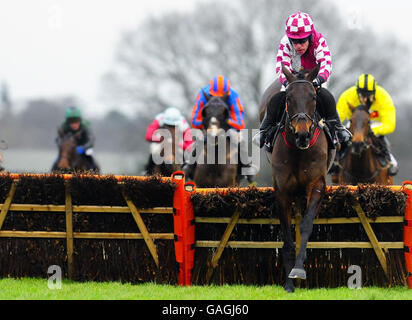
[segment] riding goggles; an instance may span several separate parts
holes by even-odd
[[[375,91],[365,91],[359,90],[357,91],[359,96],[363,98],[365,98],[374,99],[375,93]]]
[[[309,37],[301,39],[297,39],[289,38],[289,41],[293,44],[303,44],[307,41],[309,41],[311,36],[309,36]]]

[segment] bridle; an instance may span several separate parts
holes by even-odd
[[[289,114],[287,104],[285,109],[288,125],[292,133],[295,134],[295,129],[292,125],[293,120],[298,119],[303,119],[308,118],[311,122],[311,126],[309,132],[312,135],[317,123],[316,119],[311,117],[311,116],[304,112],[300,112],[295,114],[291,116]],[[299,79],[301,80],[296,80],[292,82],[287,86],[286,91],[287,92],[291,85],[299,83],[304,83],[309,84],[313,87],[314,91],[315,89],[312,82],[308,81],[309,80]]]

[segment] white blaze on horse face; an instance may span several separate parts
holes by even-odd
[[[219,123],[216,117],[212,117],[209,123],[208,133],[212,136],[215,137],[218,135],[219,128],[218,125]]]

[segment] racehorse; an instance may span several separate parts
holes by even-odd
[[[86,171],[91,170],[91,165],[84,156],[78,154],[76,150],[77,145],[76,140],[81,133],[74,134],[70,132],[65,134],[62,130],[59,130],[60,141],[59,154],[58,159],[53,166],[52,171],[69,172]],[[99,170],[95,170],[96,173],[99,173]]]
[[[166,176],[170,177],[174,172],[181,170],[181,164],[178,164],[179,157],[183,160],[183,152],[181,148],[176,148],[176,142],[177,144],[181,143],[181,139],[176,127],[167,125],[161,128],[168,130],[170,134],[164,140],[164,136],[161,143],[152,143],[152,153],[158,153],[163,160],[163,162],[159,164],[155,164],[153,168],[153,174],[156,175]]]
[[[307,279],[304,265],[308,240],[313,230],[313,221],[319,209],[323,197],[326,191],[326,183],[327,171],[335,156],[335,149],[329,149],[327,139],[323,129],[323,124],[316,111],[317,94],[312,82],[316,77],[319,71],[319,65],[307,74],[303,71],[294,76],[285,66],[281,68],[289,83],[285,93],[286,99],[284,129],[275,139],[271,158],[273,185],[276,198],[284,243],[282,252],[284,268],[286,272],[286,281],[284,287],[287,292],[294,292],[293,278]],[[292,212],[295,208],[304,213],[300,226],[301,239],[299,251],[297,257],[291,231],[291,222]]]
[[[386,158],[382,154],[382,142],[374,135],[370,125],[370,117],[369,108],[363,104],[356,107],[349,104],[349,106],[352,111],[350,130],[353,136],[352,141],[352,146],[346,153],[341,156],[340,163],[340,171],[338,177],[338,183],[355,185],[359,183],[373,183],[387,185],[393,185],[393,177],[389,175],[388,171],[390,163],[384,160],[382,165],[377,157]]]
[[[226,102],[229,96],[219,97],[211,96],[204,92],[207,102],[202,111],[204,131],[206,135],[205,139],[199,143],[203,143],[200,154],[196,156],[197,161],[193,176],[194,181],[198,187],[229,187],[239,185],[238,172],[238,144],[235,137],[236,133],[230,127],[227,121],[229,117],[229,108]],[[224,153],[222,150],[224,146]]]

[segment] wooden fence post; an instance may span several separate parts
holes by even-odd
[[[354,204],[354,206],[353,207],[357,213],[360,219],[362,225],[370,241],[379,261],[382,267],[387,278],[389,279],[388,268],[385,254],[384,253],[381,245],[380,245],[378,240],[367,218],[365,213],[360,205],[358,201]]]
[[[74,250],[73,224],[73,214],[72,199],[69,188],[69,184],[66,180],[65,187],[65,198],[66,232],[66,239],[67,251],[68,271],[68,275],[69,279],[74,280],[74,260],[73,256]]]
[[[232,233],[234,228],[238,221],[240,216],[240,211],[241,210],[237,209],[236,210],[232,216],[230,221],[228,224],[216,251],[211,260],[211,262],[208,268],[206,276],[206,284],[208,285],[213,274],[214,269],[215,269],[222,254]]]
[[[134,219],[137,224],[138,228],[143,236],[143,238],[152,256],[157,267],[158,269],[159,267],[159,262],[157,250],[152,238],[141,216],[139,211],[123,190],[123,196],[128,206],[129,207]]]
[[[11,187],[8,195],[5,201],[0,214],[0,230],[1,230],[7,214],[10,208],[15,192],[17,184],[17,180],[14,180],[11,185]]]

